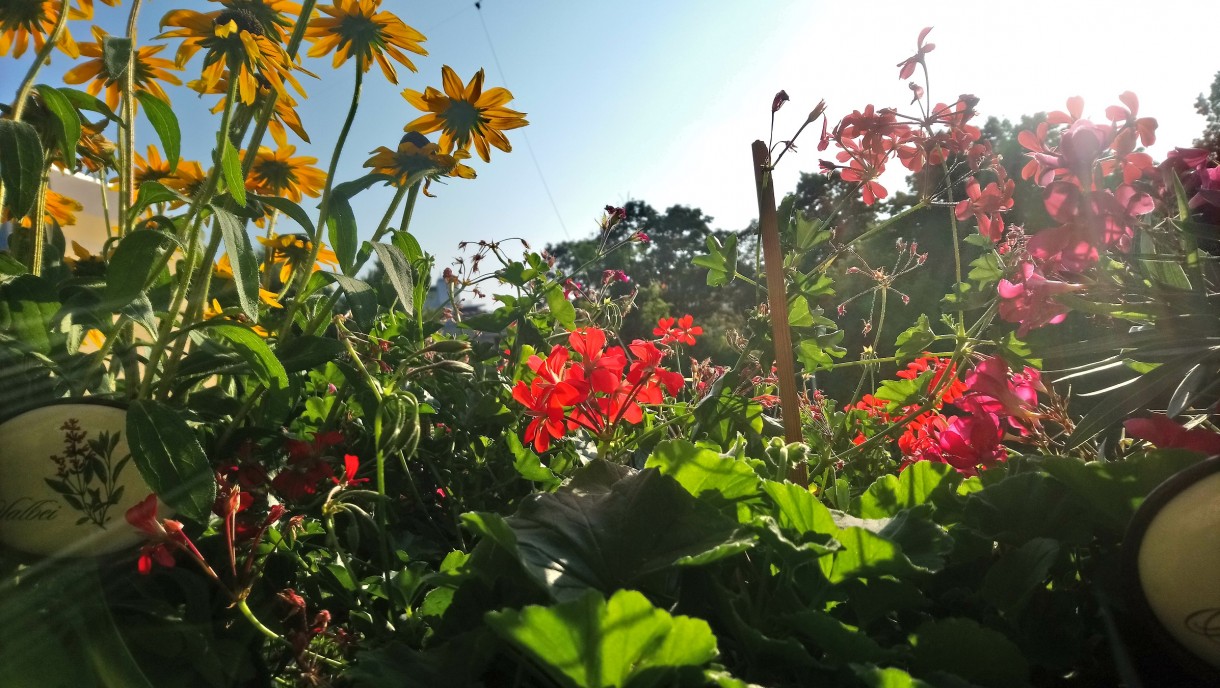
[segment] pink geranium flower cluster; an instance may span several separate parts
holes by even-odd
[[[963,381],[966,391],[949,408],[954,415],[935,414],[914,433],[919,441],[898,443],[904,455],[904,466],[916,461],[932,461],[949,464],[964,475],[975,475],[979,469],[989,467],[1006,460],[1008,452],[1003,445],[1005,438],[1025,438],[1039,422],[1038,393],[1045,392],[1038,370],[1026,366],[1021,372],[1011,372],[1003,358],[993,357],[984,360],[966,375]]]
[[[1019,141],[1027,150],[1029,159],[1021,175],[1044,188],[1044,207],[1056,224],[1029,237],[1014,259],[1014,273],[999,282],[1000,317],[1019,326],[1019,337],[1033,329],[1062,321],[1070,310],[1055,297],[1083,289],[1082,280],[1097,263],[1102,251],[1129,253],[1139,219],[1156,209],[1156,201],[1146,190],[1164,186],[1152,157],[1135,149],[1155,143],[1156,119],[1139,116],[1136,94],[1127,91],[1119,96],[1120,104],[1105,109],[1109,123],[1101,124],[1082,118],[1084,102],[1079,97],[1069,98],[1067,112],[1055,111],[1033,131],[1020,131]],[[1057,145],[1050,145],[1055,128],[1059,128]],[[993,241],[1001,238],[984,231]]]
[[[954,373],[950,360],[928,356],[917,360],[898,373],[900,378],[913,379],[931,370],[927,385],[928,390],[943,387],[939,402],[929,410],[909,421],[897,444],[902,456],[902,467],[918,461],[931,461],[948,464],[965,475],[975,475],[980,470],[1006,460],[1005,440],[1027,438],[1038,426],[1041,419],[1038,396],[1046,391],[1036,369],[1026,367],[1020,371],[1011,371],[1003,358],[993,357],[982,360],[960,380],[954,379],[946,385],[939,384],[943,375]],[[915,409],[911,407],[888,413],[884,402],[867,395],[857,407],[887,423],[909,415]]]

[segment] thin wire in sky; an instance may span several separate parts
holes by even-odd
[[[536,169],[547,197],[566,238],[571,239],[572,237],[568,230],[552,194],[541,166],[534,152],[527,133],[523,129],[522,134],[526,148]],[[481,5],[484,0],[473,3],[481,25],[501,81],[508,88],[508,83],[494,47],[491,36],[481,12]]]

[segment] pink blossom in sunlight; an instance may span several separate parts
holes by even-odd
[[[978,223],[979,232],[994,242],[998,241],[1003,237],[1004,223],[1001,213],[1014,207],[1013,194],[1016,183],[1012,180],[1002,180],[1001,185],[993,182],[982,190],[976,178],[971,177],[966,186],[967,199],[964,199],[957,204],[955,212],[957,220],[964,220],[973,215]]]
[[[1150,417],[1129,419],[1124,422],[1124,427],[1128,436],[1147,441],[1159,448],[1166,449],[1172,448],[1189,450],[1211,455],[1220,454],[1220,434],[1204,428],[1188,429],[1165,416],[1155,415]]]
[[[1023,337],[1031,330],[1050,324],[1057,324],[1065,319],[1070,309],[1055,300],[1055,296],[1082,290],[1084,285],[1061,282],[1047,279],[1032,262],[1024,262],[1019,266],[1015,281],[1001,279],[998,286],[998,292],[1002,300],[999,305],[1000,316],[1006,321],[1019,324],[1018,336]]]

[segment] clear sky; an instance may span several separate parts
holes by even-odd
[[[386,0],[381,4],[426,35],[430,56],[417,59],[418,74],[400,70],[399,86],[388,85],[375,67],[368,75],[360,112],[339,169],[340,181],[357,178],[372,148],[396,145],[405,124],[420,114],[398,95],[403,87],[439,86],[441,65],[448,64],[464,79],[485,66],[488,86],[507,86],[516,97],[509,106],[527,113],[531,126],[507,133],[515,148],[509,155],[493,150],[491,163],[473,162],[480,178],[432,187],[438,198],[421,198],[412,230],[444,266],[456,254],[457,241],[522,236],[535,245],[589,236],[603,206],[639,198],[660,209],[676,203],[701,207],[723,229],[745,228],[756,214],[749,147],[754,138],[767,138],[770,98],[782,87],[793,99],[780,113],[776,138],[786,138],[821,97],[827,100],[832,121],[867,104],[903,107],[911,98],[894,65],[914,52],[918,30],[931,25],[936,50],[928,55],[933,100],[953,100],[960,92],[978,95],[981,116],[1017,117],[1041,110],[1062,109],[1068,96],[1083,95],[1086,113],[1098,120],[1126,89],[1140,96],[1140,115],[1159,118],[1157,158],[1173,145],[1188,145],[1203,127],[1192,105],[1220,68],[1214,47],[1220,4],[1211,0],[960,2],[868,2],[681,0],[483,0],[480,11],[468,0],[433,1]],[[302,79],[311,97],[300,111],[315,144],[298,146],[326,163],[350,98],[354,63],[332,73],[329,60],[306,60],[306,66],[326,79]],[[205,114],[215,97],[201,101],[184,88],[170,91],[186,132],[184,156],[206,160],[213,126]],[[199,0],[147,0],[141,19],[141,41],[155,37],[160,16],[174,7],[211,11],[220,5]],[[814,130],[798,152],[784,159],[776,181],[781,191],[793,188],[799,172],[817,170]],[[364,237],[370,235],[393,193],[376,188],[356,198]],[[13,94],[30,58],[0,58],[0,93]],[[99,23],[117,33],[126,12],[98,5]],[[58,54],[43,81],[55,83],[70,62]],[[88,26],[76,21],[72,31],[79,40],[89,40]],[[187,67],[188,79],[198,75],[198,61]],[[139,146],[154,140],[144,129]]]

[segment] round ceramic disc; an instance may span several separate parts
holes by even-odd
[[[1140,541],[1137,560],[1139,582],[1150,609],[1168,633],[1181,645],[1213,666],[1220,667],[1220,472],[1212,461],[1211,471],[1196,471],[1197,479],[1166,487],[1173,488],[1154,500],[1160,504],[1148,521],[1147,528]]]
[[[117,407],[90,403],[56,404],[29,411],[0,424],[0,539],[0,543],[20,551],[43,556],[97,556],[139,543],[144,535],[125,521],[126,511],[152,493],[132,461],[125,430],[126,410]]]

